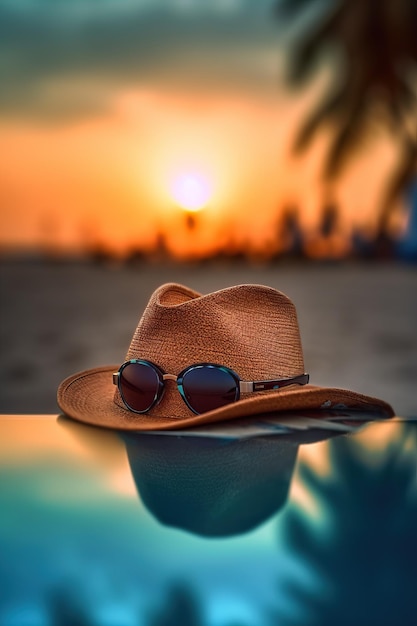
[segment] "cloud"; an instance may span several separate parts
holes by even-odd
[[[123,86],[131,87],[143,83],[173,85],[190,88],[260,87],[265,81],[271,80],[271,70],[278,43],[274,24],[270,10],[271,0],[254,3],[243,0],[218,0],[214,2],[191,0],[123,1],[103,0],[99,3],[88,0],[70,2],[58,1],[51,3],[45,0],[3,1],[0,7],[0,73],[3,87],[0,96],[0,111],[3,115],[81,115],[106,105],[106,95]]]

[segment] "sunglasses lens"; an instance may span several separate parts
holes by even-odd
[[[191,369],[186,372],[183,378],[183,390],[189,404],[196,413],[203,413],[234,402],[238,396],[238,382],[228,370],[218,367],[203,365]]]
[[[129,363],[125,365],[120,374],[120,392],[125,403],[132,410],[138,412],[145,412],[150,409],[157,397],[160,385],[160,383],[157,372],[149,365],[137,362],[139,363]]]

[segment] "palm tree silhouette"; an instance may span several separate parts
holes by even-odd
[[[305,121],[300,130],[295,143],[296,152],[302,151],[309,145],[316,133],[326,125],[334,131],[325,164],[324,172],[326,179],[333,179],[340,172],[355,148],[360,146],[367,132],[372,130],[375,119],[379,119],[399,146],[399,161],[386,192],[380,216],[380,232],[386,228],[393,204],[415,173],[417,157],[417,103],[415,78],[417,66],[417,2],[413,0],[340,0],[336,3],[326,3],[321,0],[281,0],[276,6],[280,17],[291,21],[307,11],[320,13],[321,17],[296,44],[290,58],[288,78],[292,85],[302,85],[313,73],[319,59],[325,53],[334,60],[339,60],[335,68],[339,72],[332,85],[332,89]]]

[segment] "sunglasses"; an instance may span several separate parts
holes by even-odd
[[[289,378],[273,380],[249,381],[242,381],[236,372],[225,366],[209,363],[201,363],[188,366],[178,376],[164,372],[155,364],[146,360],[132,359],[122,364],[118,371],[113,374],[113,382],[118,388],[123,402],[130,411],[137,413],[145,413],[151,410],[162,398],[166,381],[170,380],[176,382],[179,393],[190,410],[196,414],[204,413],[238,401],[241,393],[277,389],[294,384],[303,385],[309,383],[309,374],[304,374]]]

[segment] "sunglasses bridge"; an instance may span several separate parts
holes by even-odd
[[[163,374],[163,380],[170,380],[176,382],[177,382],[178,378],[178,376],[171,374]]]

